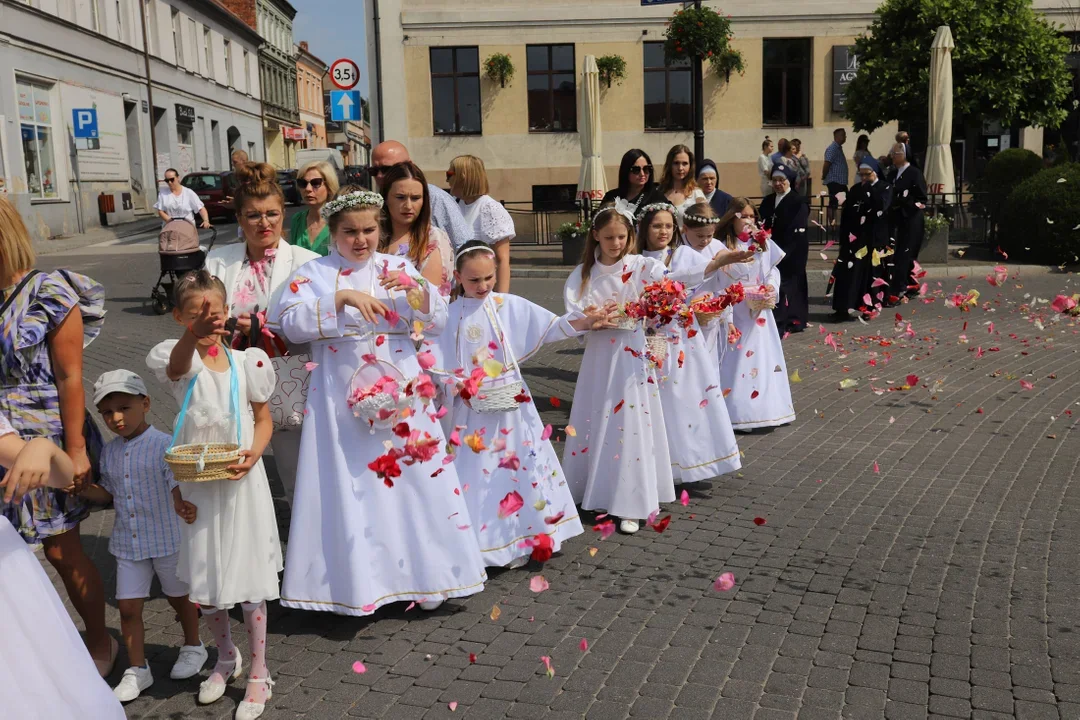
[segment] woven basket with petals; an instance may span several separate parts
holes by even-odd
[[[745,293],[745,300],[749,307],[754,312],[760,312],[764,310],[770,310],[776,307],[775,299],[772,293],[759,290],[747,290]]]
[[[239,445],[232,443],[194,443],[174,446],[166,452],[165,459],[172,471],[174,478],[179,482],[204,482],[216,480],[227,480],[234,474],[227,467],[236,464],[240,461]]]

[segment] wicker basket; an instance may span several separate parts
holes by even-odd
[[[751,291],[749,290],[745,292],[745,300],[752,312],[760,312],[764,310],[770,310],[776,308],[776,303],[772,293],[755,290]]]
[[[524,385],[521,381],[511,381],[488,387],[481,385],[480,393],[469,400],[469,407],[479,413],[503,413],[516,411],[521,405],[515,398],[526,391]]]
[[[350,405],[354,415],[359,418],[372,434],[377,430],[389,430],[402,420],[404,411],[412,405],[412,398],[403,393],[408,381],[396,367],[381,360],[366,363],[356,370],[349,383],[347,397],[352,397],[357,390],[366,391],[382,378],[389,377],[397,383],[397,396],[387,392],[380,392],[369,395]]]
[[[227,467],[238,463],[240,459],[239,445],[232,443],[192,443],[172,447],[165,453],[165,459],[172,471],[174,478],[179,482],[204,482],[218,480],[228,480],[234,474]]]
[[[704,326],[716,319],[722,317],[726,311],[706,312],[702,312],[694,310],[694,314],[699,326]]]
[[[668,352],[668,342],[665,336],[658,334],[647,334],[646,339],[646,346],[648,351],[652,357],[658,364],[662,363],[666,360]]]

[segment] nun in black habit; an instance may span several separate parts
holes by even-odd
[[[836,320],[850,319],[854,311],[869,316],[877,313],[882,306],[889,303],[886,265],[889,248],[889,220],[887,212],[890,199],[890,188],[885,181],[879,178],[880,166],[875,159],[867,157],[862,160],[858,169],[861,182],[850,190],[844,203],[840,227],[839,253],[830,281],[833,295],[832,302]]]
[[[809,313],[808,284],[806,272],[809,248],[809,238],[807,232],[809,208],[805,197],[794,191],[792,187],[797,177],[794,170],[781,163],[776,163],[772,169],[771,182],[774,193],[763,200],[760,211],[763,226],[772,232],[771,239],[785,252],[785,257],[779,264],[780,282],[778,304],[773,312],[779,334],[802,332],[806,327]]]
[[[890,294],[898,299],[908,295],[917,294],[918,283],[911,277],[913,261],[917,259],[924,237],[924,208],[927,201],[927,186],[922,172],[908,161],[904,145],[898,143],[892,148],[893,170],[890,178],[892,182],[892,200],[889,212],[891,231],[895,249],[890,275]]]

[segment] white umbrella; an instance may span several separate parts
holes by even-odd
[[[601,153],[601,132],[599,110],[599,98],[600,94],[599,77],[595,56],[588,55],[584,56],[584,67],[582,76],[579,132],[582,160],[577,190],[577,199],[590,201],[600,200],[607,190],[605,173]]]
[[[953,82],[951,52],[955,46],[949,25],[939,26],[931,51],[929,113],[929,144],[926,158],[925,177],[930,194],[952,194],[955,190],[951,143],[953,120]]]

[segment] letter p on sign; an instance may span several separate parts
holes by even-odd
[[[73,134],[74,138],[98,138],[98,120],[96,108],[89,108],[81,109],[77,108],[72,110],[73,118]]]

